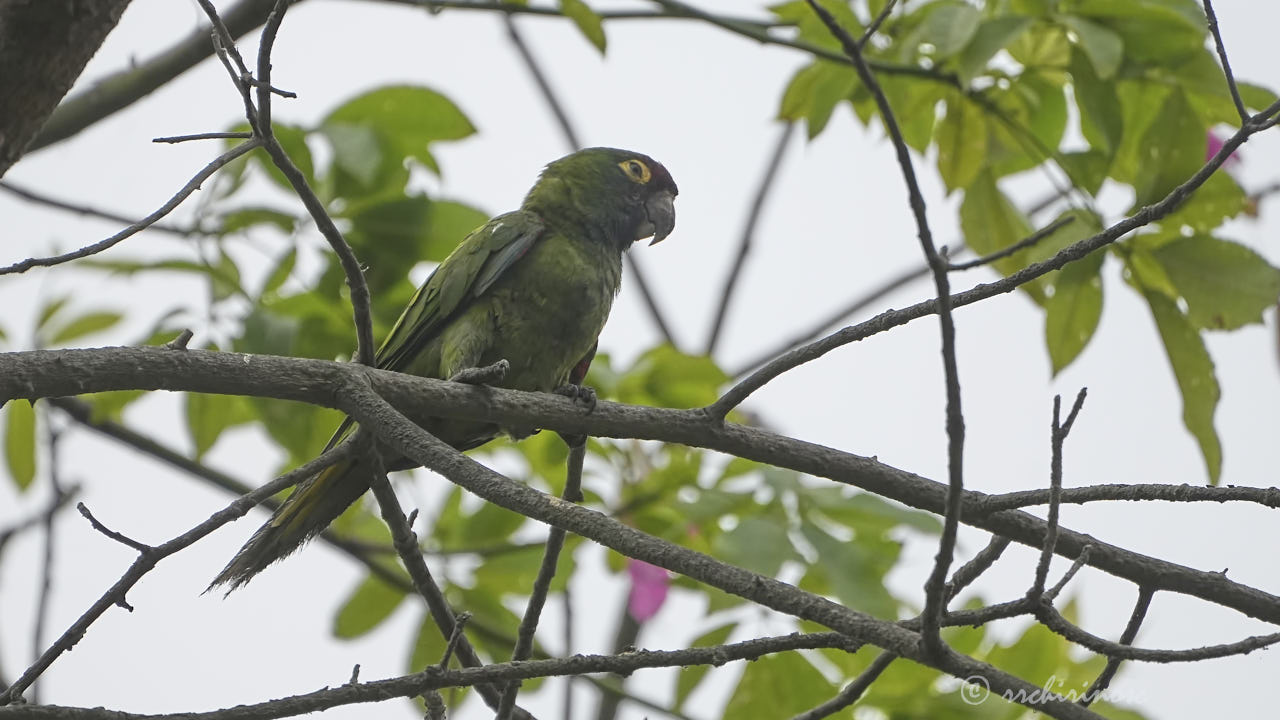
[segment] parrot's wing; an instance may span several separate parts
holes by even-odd
[[[418,290],[377,352],[376,364],[379,368],[400,371],[409,365],[421,349],[443,326],[451,317],[472,299],[484,293],[503,273],[523,256],[542,234],[544,227],[540,219],[531,213],[519,211],[498,216],[470,234],[435,270]]]

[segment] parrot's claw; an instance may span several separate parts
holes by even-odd
[[[597,402],[597,395],[593,387],[588,386],[569,384],[556,388],[555,393],[569,398],[575,401],[575,403],[585,406],[587,413],[591,413],[595,409]]]
[[[481,367],[464,368],[449,378],[450,381],[475,385],[492,385],[504,379],[510,368],[510,363],[503,358],[490,365]]]

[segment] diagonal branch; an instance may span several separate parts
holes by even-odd
[[[0,353],[0,399],[54,397],[112,390],[172,390],[265,397],[296,401],[347,410],[335,390],[349,383],[373,383],[373,389],[415,417],[451,417],[515,427],[537,427],[562,433],[660,441],[709,449],[853,486],[928,512],[942,513],[948,492],[945,485],[864,457],[751,427],[711,420],[700,410],[677,410],[623,405],[602,400],[590,414],[565,397],[495,388],[474,389],[453,383],[329,361],[195,350],[175,352],[157,348],[101,348],[95,349]],[[1196,570],[1114,546],[1084,534],[1061,527],[1054,554],[1074,560],[1090,546],[1089,566],[1141,585],[1197,597],[1271,623],[1280,624],[1280,597],[1233,581],[1217,573]],[[1047,529],[1044,520],[1020,511],[988,512],[985,493],[965,491],[963,521],[970,525],[1036,549],[1042,548]],[[1240,495],[1237,488],[1202,488],[1196,493],[1203,501],[1255,499]],[[1167,499],[1153,492],[1152,499]]]
[[[1155,593],[1147,587],[1140,587],[1138,597],[1129,620],[1118,641],[1122,645],[1132,645],[1144,620]],[[1107,664],[1094,682],[1089,686],[1089,690],[1078,702],[1086,707],[1104,693],[1114,678],[1122,661],[1116,657],[1108,658]]]
[[[11,685],[0,696],[0,707],[18,701],[27,687],[50,667],[55,660],[75,645],[90,627],[111,607],[123,603],[129,590],[162,560],[188,547],[224,525],[246,514],[263,499],[294,485],[298,482],[343,459],[350,451],[351,443],[343,442],[314,459],[247,494],[240,497],[190,530],[160,545],[147,548],[115,583],[83,614]]]
[[[261,146],[261,142],[255,139],[240,144],[216,158],[195,174],[179,192],[173,196],[154,212],[106,239],[64,254],[41,258],[30,258],[5,267],[0,267],[0,275],[22,273],[34,267],[49,267],[103,252],[153,224],[165,216],[201,187],[203,183],[217,171],[232,161]]]
[[[1256,115],[1224,142],[1222,148],[1194,174],[1159,201],[1143,208],[1094,235],[1066,247],[1050,258],[1033,264],[996,281],[977,285],[950,298],[953,307],[961,307],[1012,291],[1022,285],[1079,259],[1137,229],[1159,220],[1174,211],[1217,170],[1230,155],[1253,135],[1266,129],[1280,117],[1280,99]],[[842,346],[938,312],[941,302],[933,298],[902,309],[886,311],[862,323],[844,328],[827,336],[783,353],[739,382],[705,410],[713,417],[721,418],[757,390],[778,376]]]
[[[786,123],[781,131],[749,210],[734,261],[726,277],[704,353],[711,356],[715,351],[733,294],[752,246],[756,228],[768,195],[772,187],[795,127],[794,123]]]

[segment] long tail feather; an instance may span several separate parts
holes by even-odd
[[[346,460],[330,467],[299,485],[263,526],[256,532],[212,582],[206,592],[218,586],[227,586],[228,593],[245,584],[265,568],[295,551],[308,540],[322,531],[370,487],[368,464],[353,460]]]

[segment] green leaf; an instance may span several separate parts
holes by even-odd
[[[822,60],[818,60],[798,71],[784,92],[779,112],[779,118],[791,121],[805,120],[809,139],[813,139],[822,132],[839,102],[849,97],[858,85],[856,74],[848,66]]]
[[[214,302],[224,300],[242,293],[241,280],[239,268],[232,258],[220,247],[217,263],[209,270],[211,297]]]
[[[72,320],[54,332],[47,342],[48,345],[57,346],[82,337],[107,330],[117,325],[124,317],[119,313],[106,311],[86,313]]]
[[[982,18],[981,11],[967,3],[959,2],[935,3],[918,30],[914,40],[922,44],[926,43],[934,46],[933,57],[940,59],[952,56],[964,49],[970,42],[978,31]]]
[[[406,670],[410,673],[422,672],[428,665],[438,664],[443,657],[448,642],[429,613],[424,613],[411,653]],[[452,661],[455,665],[458,661],[456,657]]]
[[[708,664],[686,666],[679,668],[676,679],[675,702],[675,709],[678,711],[682,709],[689,696],[697,687],[710,669]],[[731,621],[705,632],[698,637],[690,644],[689,648],[697,648],[710,647],[724,644],[732,633],[737,627],[737,621]]]
[[[981,109],[959,93],[953,93],[947,97],[947,111],[936,132],[938,148],[938,168],[949,192],[961,188],[967,188],[979,174],[986,160],[988,132],[985,117]]]
[[[30,401],[14,399],[6,404],[7,411],[5,433],[5,453],[10,475],[19,491],[29,488],[35,479],[37,461],[36,444],[36,413]]]
[[[980,75],[994,55],[1015,41],[1033,22],[1033,18],[1010,15],[1005,15],[982,21],[976,32],[960,54],[956,63],[957,73],[965,86],[969,85],[976,76]]]
[[[1206,18],[1197,0],[1128,0],[1122,3],[1111,0],[1076,0],[1071,10],[1073,15],[1092,19],[1121,35],[1129,60],[1141,64],[1158,64],[1171,62],[1202,49],[1206,34]]]
[[[1160,293],[1144,291],[1182,395],[1184,424],[1200,445],[1211,484],[1217,484],[1221,474],[1222,450],[1213,420],[1220,394],[1212,360],[1198,331],[1179,310],[1175,303]]]
[[[1061,20],[1077,37],[1079,46],[1090,59],[1097,77],[1102,80],[1107,80],[1113,77],[1118,69],[1123,58],[1124,43],[1119,34],[1103,26],[1080,17],[1066,16]]]
[[[1140,171],[1135,184],[1135,209],[1158,201],[1198,170],[1204,162],[1206,143],[1206,127],[1195,114],[1182,91],[1175,90],[1167,97],[1155,119],[1144,134],[1138,159]]]
[[[1247,209],[1249,200],[1242,188],[1231,176],[1220,170],[1212,175],[1175,211],[1158,222],[1162,227],[1172,229],[1188,228],[1198,232],[1209,232],[1219,227],[1226,220],[1236,217]]]
[[[802,654],[792,652],[763,656],[748,664],[723,713],[724,718],[784,718],[794,716],[807,710],[833,693],[834,689],[823,676]]]
[[[485,502],[480,505],[476,512],[470,515],[468,521],[461,524],[461,531],[456,540],[459,546],[472,548],[497,544],[509,540],[511,535],[527,520],[524,516],[491,503]]]
[[[36,331],[42,331],[50,320],[64,308],[71,299],[70,294],[51,299],[43,306],[38,314],[36,322]]]
[[[401,163],[401,159],[385,145],[383,136],[373,126],[354,123],[330,121],[321,127],[333,150],[335,192],[338,197],[378,196],[397,193],[402,190],[409,174]]]
[[[267,225],[274,226],[284,232],[289,233],[293,231],[296,221],[295,215],[286,212],[266,207],[248,207],[235,210],[222,215],[219,219],[220,226],[218,232],[222,234],[229,234],[260,225]]]
[[[297,261],[297,246],[292,246],[279,259],[265,280],[258,298],[276,293],[281,288],[291,275]]]
[[[1053,286],[1054,291],[1045,304],[1045,328],[1046,342],[1054,376],[1071,363],[1087,345],[1097,327],[1102,310],[1103,292],[1100,271],[1106,253],[1099,250],[1069,264],[1059,272]]]
[[[1069,62],[1071,47],[1064,29],[1055,25],[1043,23],[1035,25],[1018,37],[1009,45],[1008,50],[1011,56],[1028,70],[1046,68],[1059,70]]]
[[[884,577],[897,561],[901,548],[901,544],[889,538],[856,536],[853,542],[839,540],[812,522],[801,522],[801,532],[817,554],[817,560],[806,575],[808,582],[801,582],[802,587],[811,583],[817,583],[819,587],[810,586],[804,588],[834,595],[847,607],[882,618],[897,618],[899,603],[884,586]],[[824,580],[830,590],[819,589]]]
[[[322,123],[322,128],[327,134],[334,125],[368,126],[381,135],[396,156],[414,158],[438,174],[439,168],[429,150],[430,143],[465,138],[474,133],[475,128],[458,107],[442,94],[424,87],[405,85],[391,85],[369,91],[350,100],[332,112]]]
[[[966,190],[960,211],[961,225],[967,245],[979,255],[987,255],[1012,245],[1033,233],[1026,218],[1005,196],[998,188],[991,173],[985,171]],[[1010,256],[995,261],[990,265],[1006,276],[1026,266],[1029,252],[1024,249]],[[1044,277],[1020,286],[1024,291],[1040,304],[1044,303]]]
[[[432,201],[427,211],[426,226],[426,234],[420,243],[418,259],[440,262],[458,246],[467,235],[488,221],[489,216],[482,211],[464,203],[438,199]]]
[[[618,383],[618,399],[623,402],[677,408],[687,408],[704,406],[716,401],[718,388],[731,378],[708,357],[685,355],[668,344],[662,344],[644,353]]]
[[[1277,101],[1277,94],[1271,90],[1262,86],[1245,82],[1238,82],[1237,86],[1243,101],[1247,108],[1256,112],[1264,109]]]
[[[1079,151],[1062,153],[1059,157],[1059,162],[1074,184],[1090,195],[1095,195],[1101,187],[1108,174],[1111,164],[1110,156],[1096,148],[1085,151]]]
[[[343,639],[351,639],[362,636],[372,630],[388,618],[406,597],[401,590],[390,585],[380,578],[370,574],[357,586],[341,607],[335,617],[332,631],[335,637]]]
[[[199,461],[214,444],[223,431],[230,427],[250,422],[256,419],[256,415],[242,396],[195,393],[187,393],[185,397],[185,411],[188,431],[194,447],[194,458]]]
[[[1090,61],[1078,50],[1072,50],[1069,69],[1074,92],[1081,119],[1081,130],[1092,148],[1111,156],[1118,149],[1125,128],[1120,102],[1113,82],[1101,79],[1096,73]]]
[[[735,528],[717,537],[712,544],[714,556],[727,562],[766,576],[776,576],[784,562],[798,558],[787,535],[784,517],[772,514],[764,516],[749,516],[742,518]]]
[[[606,37],[600,16],[596,13],[581,0],[560,0],[560,12],[571,19],[586,38],[603,55],[606,50]]]
[[[1173,285],[1187,304],[1187,319],[1198,329],[1234,330],[1248,324],[1262,322],[1262,312],[1275,304],[1280,296],[1280,271],[1270,265],[1257,253],[1243,245],[1205,235],[1197,235],[1189,237],[1180,237],[1154,250],[1152,254],[1164,269]]]

